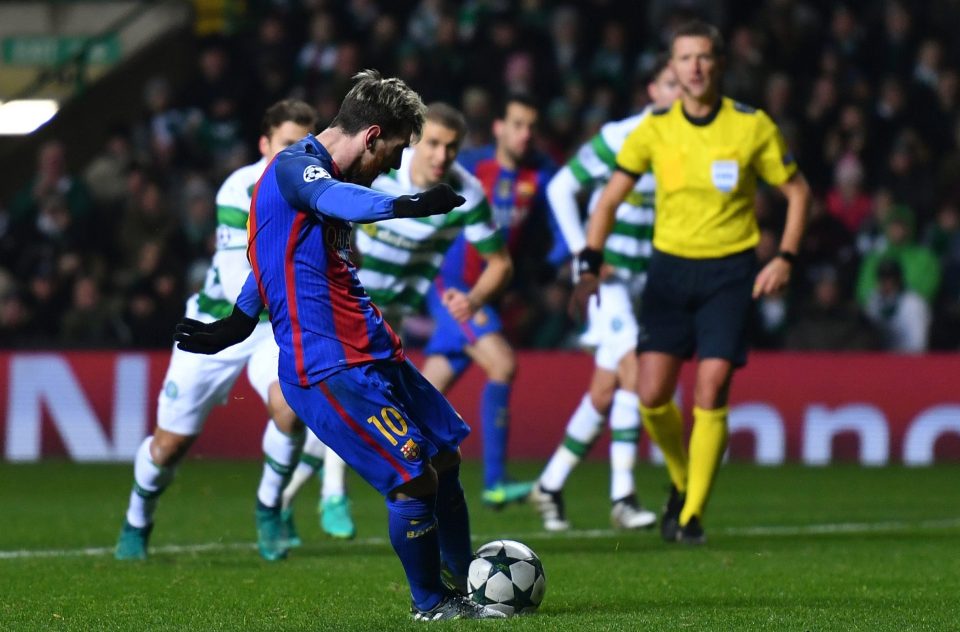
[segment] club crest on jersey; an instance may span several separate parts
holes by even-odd
[[[306,182],[312,182],[324,178],[329,178],[332,176],[326,170],[319,166],[315,165],[311,165],[306,167],[303,173],[303,180]]]
[[[414,461],[419,459],[421,452],[420,446],[412,439],[408,439],[406,443],[400,449],[401,453],[406,460],[410,461]]]

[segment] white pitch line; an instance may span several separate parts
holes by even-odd
[[[933,530],[960,527],[960,517],[913,522],[897,521],[814,524],[810,525],[776,525],[749,527],[731,527],[716,529],[718,534],[750,537],[846,534],[881,532],[893,532],[907,530]],[[30,550],[0,550],[0,559],[25,559],[71,557],[80,557],[112,555],[114,547],[88,547],[73,549]],[[164,545],[149,548],[152,554],[165,554],[216,552],[235,550],[254,550],[257,546],[251,542],[212,542],[200,544]],[[561,532],[530,532],[522,535],[538,539],[595,539],[630,535],[629,532],[607,529],[590,529]],[[352,540],[353,544],[368,545],[388,545],[389,539],[382,537],[368,537]],[[472,539],[484,542],[511,536],[502,534],[474,534]]]

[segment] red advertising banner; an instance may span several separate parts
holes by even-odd
[[[737,374],[732,391],[730,458],[767,464],[795,462],[817,465],[838,461],[851,461],[869,465],[896,463],[920,465],[943,461],[960,461],[960,355],[919,356],[803,354],[753,354],[749,366]],[[170,354],[163,352],[87,352],[23,353],[0,353],[0,454],[7,461],[33,461],[48,457],[66,457],[80,461],[129,460],[155,423],[157,395],[161,388]],[[520,352],[519,370],[512,393],[510,450],[513,457],[547,459],[561,439],[566,421],[584,394],[592,369],[592,358],[574,352]],[[226,404],[214,409],[192,454],[212,458],[259,458],[261,436],[267,416],[260,399],[242,376]],[[484,378],[480,371],[472,367],[448,396],[469,423],[477,424]],[[689,421],[689,397],[692,387],[692,366],[687,366],[677,395]],[[464,443],[465,457],[476,457],[481,449],[478,431]],[[643,438],[640,455],[658,462],[660,454]],[[594,456],[604,457],[607,452],[605,440],[594,449]]]

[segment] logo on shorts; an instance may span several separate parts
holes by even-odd
[[[623,325],[622,319],[618,317],[619,318],[614,318],[611,322],[611,327],[614,332],[618,332],[622,329]]]
[[[315,165],[311,165],[306,167],[303,173],[303,178],[305,182],[312,182],[324,178],[331,178],[330,174],[323,168]]]
[[[175,382],[171,381],[166,382],[164,386],[164,393],[167,398],[172,399],[176,399],[178,396],[178,387]]]
[[[408,439],[406,443],[401,448],[401,452],[404,458],[409,461],[414,461],[420,458],[420,446],[411,439]]]

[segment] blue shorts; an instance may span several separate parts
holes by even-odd
[[[728,360],[736,367],[745,366],[747,356],[747,325],[752,303],[752,290],[757,270],[756,253],[751,249],[740,253],[713,259],[688,259],[671,255],[655,250],[649,262],[647,281],[642,295],[637,352],[656,351],[684,358],[717,358]]]
[[[442,302],[441,291],[435,283],[431,288],[426,297],[428,311],[435,323],[435,330],[424,351],[429,355],[443,355],[447,358],[456,374],[462,373],[469,365],[471,360],[464,351],[465,347],[475,344],[479,338],[486,334],[501,332],[502,326],[499,317],[492,307],[485,305],[478,310],[471,320],[462,323],[453,318]]]
[[[322,442],[332,449],[369,483],[384,495],[423,473],[431,458],[440,452],[454,452],[471,430],[445,398],[408,362],[379,361],[345,369],[310,387],[302,387],[281,381],[281,389],[289,405]]]

